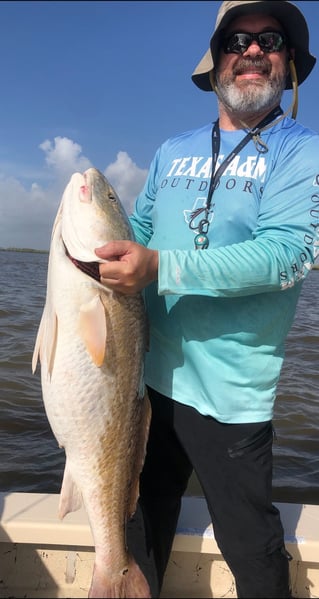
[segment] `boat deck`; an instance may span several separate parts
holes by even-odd
[[[78,598],[87,597],[91,578],[94,558],[94,546],[85,511],[82,509],[66,516],[62,522],[57,518],[59,494],[15,493],[10,494],[0,493],[0,598],[45,597]],[[184,598],[211,597],[237,597],[233,578],[217,547],[205,500],[201,497],[184,497],[172,554],[166,574],[161,598],[174,597]],[[277,503],[282,515],[287,549],[294,558],[290,563],[293,594],[296,598],[319,597],[319,506],[299,504]]]

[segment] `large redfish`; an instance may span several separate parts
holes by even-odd
[[[84,174],[74,173],[64,192],[53,227],[49,257],[46,300],[36,340],[32,363],[33,373],[40,358],[43,399],[48,420],[60,447],[65,449],[66,460],[59,506],[59,517],[63,518],[67,513],[78,509],[83,501],[91,528],[95,546],[95,560],[89,597],[150,597],[150,590],[145,578],[126,546],[125,531],[127,519],[134,513],[139,492],[139,476],[144,462],[150,417],[150,406],[144,388],[143,369],[147,332],[144,304],[141,294],[130,296],[116,294],[100,283],[97,257],[93,249],[115,239],[134,239],[128,218],[114,190],[104,176],[96,169],[90,168]]]

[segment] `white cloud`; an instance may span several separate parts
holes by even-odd
[[[134,202],[138,194],[141,190],[145,182],[148,170],[140,168],[136,165],[125,151],[120,151],[117,155],[116,161],[108,166],[105,170],[104,173],[114,187],[120,199],[129,215],[132,211]]]
[[[37,184],[33,184],[30,189],[26,189],[17,179],[3,177],[0,182],[0,247],[25,247],[39,249],[47,249],[50,242],[51,230],[53,222],[54,214],[57,208],[58,201],[55,195],[50,189],[46,190],[42,189]]]
[[[66,137],[55,137],[53,142],[49,140],[46,140],[38,146],[45,152],[45,160],[48,166],[53,168],[59,177],[66,175],[69,177],[73,172],[83,172],[92,165],[88,158],[82,155],[82,148],[80,145]]]
[[[0,176],[0,247],[10,247],[44,249],[49,249],[52,226],[65,186],[73,173],[77,171],[82,172],[92,165],[88,157],[83,154],[81,146],[67,137],[55,137],[53,141],[46,140],[38,146],[43,150],[45,162],[50,174],[48,187],[45,187],[35,180],[29,188],[16,177],[8,176],[4,171]],[[135,164],[126,152],[121,151],[117,155],[116,161],[105,168],[104,173],[114,187],[128,213],[130,213],[136,196],[142,188],[148,172],[140,168]]]

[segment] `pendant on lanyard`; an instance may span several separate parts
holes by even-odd
[[[189,224],[189,228],[197,232],[197,234],[194,239],[195,249],[207,249],[209,245],[209,240],[207,235],[210,223],[208,216],[211,212],[210,205],[208,208],[204,207],[197,210],[192,213],[191,218]],[[194,225],[194,221],[196,217],[205,211],[205,218],[202,218],[197,225]]]
[[[207,249],[209,246],[208,232],[210,224],[209,216],[212,212],[212,204],[211,206],[213,192],[219,180],[219,176],[216,181],[216,175],[218,175],[220,168],[219,168],[215,176],[214,174],[218,158],[220,146],[220,137],[219,120],[216,120],[212,133],[212,173],[207,197],[205,206],[194,211],[191,215],[189,223],[189,228],[197,233],[194,239],[194,246],[196,250],[201,249],[199,250]],[[205,213],[203,218],[199,222],[198,224],[195,224],[195,220],[201,213]]]
[[[209,246],[209,242],[208,238],[206,234],[199,233],[195,236],[194,241],[195,249],[202,249],[200,250],[207,249]]]
[[[278,115],[283,113],[281,107],[277,106],[258,124],[251,130],[248,133],[227,157],[219,167],[215,173],[220,147],[220,138],[219,119],[214,124],[212,135],[212,172],[209,189],[205,206],[194,211],[191,215],[189,223],[189,228],[197,233],[194,238],[194,245],[196,250],[208,249],[209,245],[208,232],[211,220],[209,216],[212,212],[212,200],[213,194],[218,184],[223,173],[235,157],[247,143],[267,125],[269,125]],[[195,220],[201,213],[205,213],[203,218],[195,225]]]

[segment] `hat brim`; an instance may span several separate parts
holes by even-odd
[[[210,47],[196,67],[192,75],[192,79],[196,86],[205,91],[213,91],[210,79],[209,74],[214,68],[218,56],[221,33],[235,17],[251,14],[261,14],[270,15],[277,19],[281,24],[288,38],[290,48],[294,48],[295,52],[294,60],[297,76],[298,83],[301,84],[308,76],[312,70],[316,62],[316,58],[309,52],[309,33],[306,21],[299,9],[293,4],[287,1],[269,0],[262,0],[254,1],[250,0],[243,2],[237,0],[236,2],[229,2],[230,7],[221,19],[212,36],[210,43]],[[292,81],[289,73],[285,89],[292,89]]]

